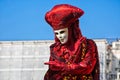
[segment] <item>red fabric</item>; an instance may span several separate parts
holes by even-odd
[[[75,45],[75,51],[71,52],[66,52],[66,51],[64,46],[61,46],[61,48],[60,52],[57,48],[56,44],[53,44],[51,47],[51,54],[54,54],[60,57],[61,57],[67,61],[63,62],[62,62],[56,59],[54,59],[51,55],[50,58],[50,62],[46,63],[47,64],[52,64],[50,65],[49,65],[49,69],[46,74],[44,78],[44,80],[65,80],[65,79],[65,78],[69,78],[70,79],[66,79],[67,80],[86,80],[84,79],[89,80],[87,79],[94,80],[99,80],[99,63],[97,49],[95,44],[92,40],[84,38],[84,37],[80,37],[83,38],[83,39],[78,40]],[[84,52],[82,44],[85,44],[86,47],[85,54],[82,54],[83,50]],[[72,79],[75,78],[77,79]],[[58,52],[56,51],[58,50]],[[64,56],[63,54],[64,52]]]
[[[93,40],[89,39],[86,38],[82,36],[79,26],[79,21],[77,18],[77,20],[70,23],[70,27],[68,27],[69,36],[67,37],[69,38],[66,44],[61,44],[59,40],[55,36],[55,42],[54,44],[50,46],[50,57],[49,62],[45,62],[46,65],[49,65],[49,68],[44,77],[44,80],[99,80],[99,62],[97,49],[96,45]],[[57,22],[57,19],[56,20]],[[58,20],[59,22],[59,19]]]
[[[57,5],[53,7],[50,11],[46,13],[45,18],[46,20],[51,26],[54,30],[64,28],[70,26],[70,23],[76,21],[79,17],[83,15],[84,12],[82,12],[84,11],[79,8],[75,7],[71,5],[65,4],[59,4],[61,5]]]

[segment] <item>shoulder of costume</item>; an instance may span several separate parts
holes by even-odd
[[[97,46],[94,40],[90,39],[87,39],[87,45],[90,45],[92,48],[92,46],[97,47]]]
[[[91,39],[87,39],[87,41],[92,43],[95,44],[95,41]]]
[[[50,48],[54,48],[56,44],[57,43],[54,43],[50,45]]]

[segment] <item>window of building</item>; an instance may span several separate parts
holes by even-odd
[[[117,75],[113,74],[111,74],[111,79],[116,79],[117,77]]]
[[[120,44],[118,43],[115,45],[117,49],[120,49]]]
[[[119,75],[119,80],[120,78],[120,73]]]
[[[119,66],[120,64],[120,59],[119,61]]]

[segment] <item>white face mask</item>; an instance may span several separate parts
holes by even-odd
[[[54,30],[54,32],[55,34],[58,39],[60,40],[61,44],[65,44],[68,40],[68,28],[62,28],[64,29]]]

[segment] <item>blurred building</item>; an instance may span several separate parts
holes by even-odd
[[[42,41],[0,41],[0,80],[43,80],[44,75],[48,68],[48,66],[44,65],[44,61],[45,62],[49,60],[49,46],[55,41],[48,40],[44,40],[46,41],[40,40]],[[108,44],[108,43],[106,39],[94,39],[95,43],[96,42],[98,49],[99,56],[100,62],[100,80],[119,80],[120,74],[120,41],[116,41],[111,44],[112,45]]]
[[[117,41],[114,41],[110,44],[107,45],[107,49],[106,52],[107,50],[106,57],[106,71],[105,69],[106,76],[106,80],[120,80],[120,40],[115,40]]]

